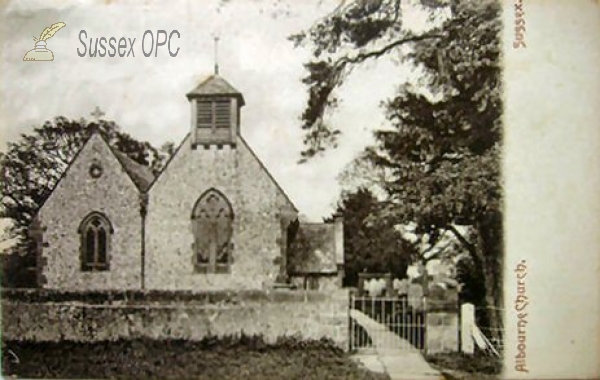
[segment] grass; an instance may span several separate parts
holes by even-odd
[[[488,379],[496,379],[502,369],[502,359],[479,352],[474,355],[468,355],[461,353],[449,353],[430,355],[426,355],[426,360],[435,368],[442,372],[448,380],[465,380]]]
[[[30,378],[99,378],[144,379],[152,378],[169,379],[325,379],[387,380],[387,375],[373,373],[361,368],[328,340],[304,341],[294,338],[284,338],[273,344],[267,344],[260,336],[242,337],[209,338],[196,342],[176,340],[163,341],[144,339],[124,341],[88,343],[67,342],[51,343],[3,341],[2,374]],[[12,354],[18,356],[18,363]]]

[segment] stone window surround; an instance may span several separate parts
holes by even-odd
[[[232,257],[234,247],[233,240],[233,225],[234,215],[233,208],[228,198],[220,191],[215,188],[210,188],[200,195],[192,210],[191,221],[191,232],[193,236],[192,251],[192,257],[194,272],[200,274],[229,274],[231,271]],[[229,236],[226,243],[228,246],[227,263],[217,263],[217,252],[213,250],[209,253],[208,263],[200,263],[198,257],[197,242],[202,239],[197,236],[199,226],[197,225],[198,221],[197,213],[198,209],[204,200],[212,195],[216,195],[220,200],[226,204],[229,220]]]
[[[110,264],[111,242],[114,231],[112,224],[106,215],[97,211],[93,211],[84,217],[78,229],[78,232],[80,236],[80,253],[81,271],[88,272],[93,272],[108,271],[110,268]],[[98,252],[94,253],[95,260],[91,263],[87,262],[87,232],[89,228],[94,228],[95,230],[104,229],[106,233],[105,251],[105,263],[98,262]],[[99,221],[100,226],[91,227],[93,221]]]

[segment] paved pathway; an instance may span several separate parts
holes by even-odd
[[[382,372],[382,369],[387,372],[392,380],[437,380],[445,378],[439,372],[431,367],[425,360],[418,349],[415,348],[407,341],[390,331],[383,325],[377,322],[358,310],[354,309],[350,311],[350,316],[360,325],[365,329],[371,340],[375,349],[375,353],[377,360],[371,355],[359,355],[355,358],[360,361],[369,369],[376,372]]]

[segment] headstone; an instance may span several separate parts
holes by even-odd
[[[393,288],[396,294],[400,296],[409,294],[408,293],[408,291],[409,283],[407,279],[400,280],[398,279],[394,279],[393,284]]]
[[[374,297],[376,297],[381,296],[386,288],[386,283],[385,279],[379,278],[381,279],[377,279],[373,278],[365,282],[364,289],[368,292],[369,296]]]
[[[408,287],[408,304],[414,309],[423,309],[423,296],[424,294],[422,286],[419,284],[411,283]]]

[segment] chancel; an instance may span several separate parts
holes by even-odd
[[[323,289],[341,287],[343,272],[343,234],[341,217],[330,223],[302,223],[298,221],[298,209],[275,180],[244,138],[240,114],[245,103],[243,95],[218,74],[218,65],[215,61],[215,73],[201,82],[186,94],[191,113],[189,131],[161,172],[155,176],[148,168],[133,161],[126,154],[110,147],[99,132],[94,132],[79,151],[37,215],[32,231],[37,241],[39,282],[46,288],[73,290],[127,290],[140,289],[193,291],[259,289],[284,286]],[[97,108],[93,115],[102,115]]]

